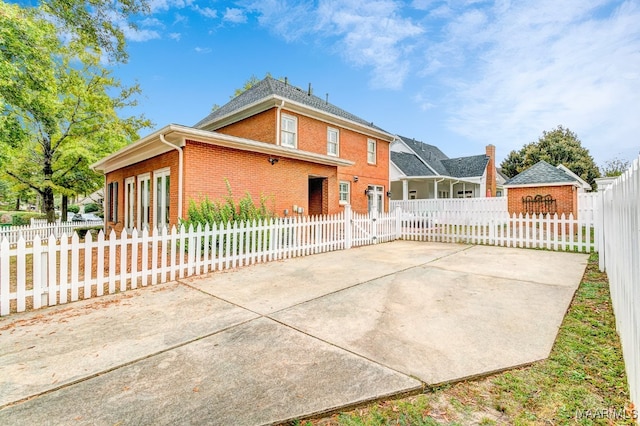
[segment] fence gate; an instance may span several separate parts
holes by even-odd
[[[370,213],[366,214],[352,213],[351,224],[351,240],[352,246],[359,246],[375,244],[382,242],[388,242],[396,239],[396,214],[392,213],[380,213],[373,209]]]

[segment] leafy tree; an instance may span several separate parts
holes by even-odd
[[[99,177],[88,169],[88,164],[126,144],[137,137],[137,130],[150,124],[143,116],[122,119],[116,114],[119,109],[136,104],[132,97],[139,93],[139,87],[123,88],[109,71],[100,66],[100,51],[73,41],[63,44],[58,40],[55,25],[39,17],[34,10],[0,3],[0,81],[0,97],[3,107],[0,112],[4,125],[0,125],[0,139],[11,161],[5,170],[8,175],[37,192],[41,197],[48,221],[55,221],[54,194],[71,195],[98,181]],[[115,91],[120,91],[116,96],[109,96]]]
[[[614,159],[607,160],[601,168],[601,174],[606,177],[614,177],[622,175],[625,171],[631,167],[631,163],[629,160],[625,160],[617,158],[612,158]]]
[[[576,134],[561,125],[550,131],[543,131],[542,135],[537,142],[532,142],[525,145],[518,151],[511,151],[501,164],[502,170],[508,177],[512,177],[532,166],[542,160],[554,165],[562,164],[593,186],[596,178],[600,177],[600,172],[588,150],[582,146]]]
[[[147,0],[92,0],[88,2],[80,0],[41,0],[39,9],[40,13],[56,18],[52,19],[47,19],[56,25],[59,33],[71,38],[80,45],[100,50],[108,55],[113,60],[120,62],[126,62],[128,56],[125,49],[126,45],[123,27],[137,28],[131,18],[139,14],[146,14],[150,12]]]
[[[233,99],[244,92],[248,90],[254,86],[262,80],[253,74],[252,74],[246,82],[241,87],[236,89],[229,99]],[[220,107],[215,103],[212,109],[212,112]],[[272,77],[271,72],[267,72],[264,77]],[[284,77],[281,77],[276,79],[284,82]]]

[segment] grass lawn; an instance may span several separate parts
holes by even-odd
[[[549,358],[530,366],[487,377],[479,380],[458,383],[429,390],[422,394],[400,399],[379,402],[327,418],[296,422],[300,425],[513,425],[617,425],[634,424],[632,418],[639,413],[630,404],[620,343],[616,331],[606,274],[598,272],[598,254],[590,256],[589,264],[562,325]]]

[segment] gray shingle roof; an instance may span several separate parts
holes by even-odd
[[[441,162],[448,172],[448,175],[453,177],[464,178],[482,176],[489,161],[489,157],[483,154],[482,155],[478,155],[442,160]]]
[[[391,161],[407,176],[434,176],[434,173],[414,154],[402,152],[391,152]]]
[[[505,185],[524,185],[535,184],[558,183],[575,183],[579,181],[563,171],[542,160],[533,166],[510,179],[505,182]]]
[[[386,132],[386,131],[361,118],[342,109],[306,91],[268,76],[267,77],[233,99],[225,105],[214,111],[194,125],[195,128],[201,128],[208,123],[217,119],[228,115],[236,111],[241,110],[250,105],[263,99],[275,96],[281,97],[307,106],[357,123],[381,131]]]
[[[412,139],[401,136],[397,136],[407,145],[428,165],[437,172],[437,175],[464,178],[482,176],[488,163],[489,159],[486,155],[479,155],[450,159],[437,147]],[[430,173],[416,173],[410,175],[414,176],[434,176],[435,174],[425,167]],[[405,172],[401,165],[397,163],[392,154],[392,161]],[[402,164],[407,166],[407,158],[398,161],[406,161]],[[413,171],[418,171],[417,166],[411,166]]]
[[[442,165],[441,160],[449,159],[439,148],[428,144],[398,135],[399,138],[407,145],[426,163],[430,166],[440,175],[447,175],[448,173],[445,167]]]

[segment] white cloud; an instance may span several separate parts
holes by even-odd
[[[224,14],[223,20],[227,22],[238,23],[247,23],[247,18],[244,13],[243,9],[233,8],[227,8]]]
[[[330,44],[330,49],[338,53],[348,62],[363,68],[371,68],[372,86],[386,88],[400,88],[409,73],[415,40],[425,31],[408,17],[403,16],[402,4],[391,0],[320,0],[316,9],[308,3],[283,0],[262,0],[247,3],[248,9],[258,14],[258,22],[289,42],[295,41],[308,35],[313,35],[316,41],[321,40]]]
[[[181,9],[190,6],[193,2],[193,0],[149,0],[148,3],[152,13],[161,11],[165,11],[171,9]]]
[[[139,22],[139,25],[145,27],[156,27],[163,28],[164,24],[158,19],[149,17],[144,19]]]
[[[213,50],[212,49],[207,47],[208,48],[196,47],[194,49],[196,53],[204,54],[209,53]]]
[[[217,10],[207,7],[202,8],[197,5],[193,7],[195,11],[196,11],[203,16],[204,16],[208,18],[216,18],[218,15]]]
[[[499,4],[492,10],[468,10],[460,14],[447,28],[447,39],[428,53],[427,62],[439,64],[431,68],[432,76],[448,84],[451,101],[449,108],[451,129],[471,139],[494,143],[506,153],[538,138],[542,132],[561,124],[576,132],[585,146],[602,162],[610,152],[637,152],[639,145],[638,94],[640,90],[640,30],[640,6],[634,1],[581,0],[563,1],[542,0],[534,3]]]
[[[177,33],[173,32],[174,33],[169,33],[168,36],[171,39],[176,41],[180,41],[181,37],[181,33]]]

